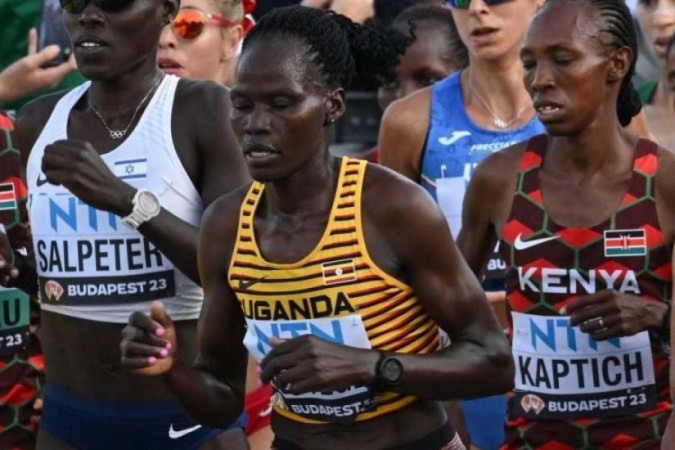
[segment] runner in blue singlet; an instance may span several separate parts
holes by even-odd
[[[543,127],[535,117],[531,102],[522,82],[522,67],[519,60],[519,50],[528,22],[543,1],[537,0],[509,0],[488,7],[482,0],[472,0],[468,2],[447,1],[453,13],[460,37],[469,50],[469,68],[393,104],[385,113],[380,134],[380,161],[385,165],[422,184],[439,203],[455,236],[461,227],[461,210],[465,190],[473,170],[483,158],[505,147],[543,132]],[[473,446],[484,450],[497,448],[503,442],[503,425],[506,408],[504,396],[499,396],[462,403]],[[503,285],[503,263],[496,257],[490,260],[484,285],[492,302],[500,321],[505,325]]]

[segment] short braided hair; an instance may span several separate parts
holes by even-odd
[[[301,6],[293,6],[275,9],[264,15],[244,40],[243,53],[254,42],[266,37],[276,37],[295,38],[307,45],[306,57],[317,66],[327,85],[332,88],[342,87],[348,90],[356,74],[373,78],[380,82],[387,82],[394,79],[400,57],[406,52],[407,40],[403,35],[398,36],[388,32],[386,28],[371,20],[363,26],[355,23],[345,16],[329,11]]]

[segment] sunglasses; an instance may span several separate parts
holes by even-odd
[[[185,40],[193,40],[200,36],[204,30],[207,24],[213,24],[225,28],[231,27],[240,24],[243,26],[245,35],[250,30],[253,25],[252,21],[249,17],[245,17],[242,21],[232,22],[218,15],[212,14],[197,8],[186,7],[180,9],[171,24],[172,29],[176,36]]]
[[[91,1],[100,9],[107,12],[115,12],[120,11],[132,4],[136,0],[58,0],[62,9],[70,14],[80,14]]]
[[[468,9],[470,4],[470,0],[445,0],[445,6],[448,7],[458,9]],[[511,1],[513,0],[483,0],[486,6],[494,6]]]

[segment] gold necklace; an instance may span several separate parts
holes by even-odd
[[[487,112],[491,115],[493,119],[493,123],[496,128],[503,129],[507,128],[517,120],[518,120],[523,112],[532,104],[531,100],[527,101],[525,105],[517,111],[517,113],[512,118],[507,121],[501,118],[494,113],[487,103],[483,98],[476,90],[473,83],[473,79],[470,74],[468,75],[469,81],[469,86],[472,92],[481,103]]]
[[[112,130],[107,124],[101,113],[94,107],[90,100],[90,96],[89,95],[87,101],[89,106],[109,133],[110,138],[114,140],[122,139],[127,133],[142,106],[150,96],[153,91],[157,88],[164,78],[163,74],[151,87],[136,107],[132,116],[127,126],[122,129]]]

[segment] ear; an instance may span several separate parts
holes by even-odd
[[[628,47],[622,47],[612,52],[609,58],[609,70],[607,76],[608,82],[613,83],[622,81],[629,71],[634,58],[633,51]]]
[[[341,87],[329,92],[326,102],[326,117],[324,123],[327,126],[335,122],[344,114],[346,107],[346,91]]]
[[[221,56],[221,61],[225,61],[233,58],[237,56],[239,45],[244,36],[244,31],[243,26],[239,24],[225,29],[223,29],[223,42]]]
[[[163,0],[162,5],[162,21],[163,25],[168,25],[173,19],[177,13],[179,9],[180,5],[180,0]]]

